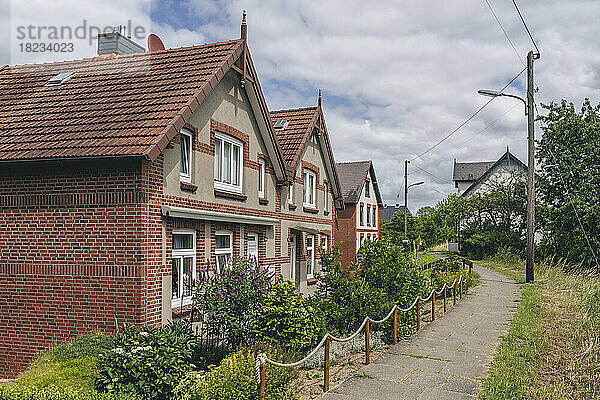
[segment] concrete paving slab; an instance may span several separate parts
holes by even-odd
[[[437,315],[436,320],[427,325],[420,331],[402,341],[368,365],[364,367],[354,376],[343,382],[321,397],[326,400],[342,400],[373,399],[377,400],[398,399],[416,400],[475,399],[481,387],[480,382],[487,374],[497,346],[510,328],[510,321],[515,312],[521,295],[519,287],[515,282],[498,273],[475,265],[474,269],[480,276],[480,285],[472,289],[453,307],[450,300],[448,312]]]

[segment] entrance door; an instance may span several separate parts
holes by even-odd
[[[258,234],[256,233],[248,233],[247,246],[247,256],[250,262],[251,262],[256,266],[258,266]]]

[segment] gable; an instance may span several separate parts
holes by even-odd
[[[472,193],[478,190],[483,185],[485,181],[491,178],[492,176],[515,170],[527,171],[527,166],[511,153],[508,151],[495,162],[474,182],[461,194],[461,197],[468,197]]]

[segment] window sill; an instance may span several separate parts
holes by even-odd
[[[309,213],[316,214],[320,211],[316,208],[305,206],[303,206],[303,211]]]
[[[191,183],[185,182],[180,182],[180,189],[184,191],[195,192],[198,188],[198,186]]]
[[[263,205],[267,205],[269,202],[269,200],[265,198],[259,198],[259,204]]]
[[[288,209],[291,210],[295,210],[297,209],[297,205],[293,204],[289,204],[288,202]]]
[[[313,285],[317,283],[317,279],[313,277],[309,277],[311,278],[307,278],[307,285],[309,286]]]
[[[247,198],[247,196],[243,194],[239,193],[229,192],[231,191],[226,191],[218,189],[214,189],[214,196],[219,197],[226,198],[241,201],[245,201]]]

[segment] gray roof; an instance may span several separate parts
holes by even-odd
[[[379,204],[381,204],[381,197],[371,160],[367,161],[335,163],[341,185],[342,195],[346,204],[354,204],[358,202],[367,175],[370,171],[376,197]]]
[[[454,163],[453,178],[454,181],[474,181],[480,178],[491,167],[497,162],[493,161],[491,162],[472,162],[460,163],[456,162]]]
[[[515,162],[519,165],[527,172],[527,165],[526,165],[510,152],[507,147],[507,151],[495,162],[491,162],[492,165],[487,168],[481,176],[466,189],[461,195],[461,197],[466,197],[472,189],[476,187],[479,182],[484,181],[489,173],[499,165],[503,162],[506,161],[510,163],[511,161]]]
[[[380,206],[378,216],[379,214],[379,220],[384,220],[391,221],[396,213],[400,213],[403,214],[404,212],[404,206],[396,205],[385,205],[381,207]],[[409,209],[408,211],[408,215],[412,215]]]

